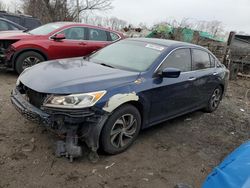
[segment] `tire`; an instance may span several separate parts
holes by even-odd
[[[102,148],[103,151],[108,154],[117,154],[122,152],[132,145],[132,144],[136,139],[139,133],[141,126],[141,117],[139,112],[137,108],[132,105],[127,104],[120,107],[112,113],[112,114],[107,121],[102,131],[101,135],[100,144]]]
[[[223,90],[222,92],[222,88],[223,87],[219,86],[215,88],[212,94],[213,95],[211,95],[206,108],[204,109],[206,113],[207,112],[210,113],[215,111],[219,106],[220,102],[222,98]]]
[[[40,54],[36,52],[32,51],[27,51],[29,52],[25,52],[19,55],[15,62],[15,69],[18,74],[21,74],[25,68],[27,68],[41,62],[45,61],[45,58]]]

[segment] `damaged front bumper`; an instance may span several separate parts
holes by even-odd
[[[19,113],[20,113],[27,119],[37,123],[47,125],[51,125],[52,123],[50,117],[50,115],[37,108],[31,104],[26,100],[25,99],[17,89],[14,89],[11,94],[11,101],[14,106]]]
[[[64,155],[68,157],[72,160],[76,157],[80,157],[82,154],[81,146],[78,146],[78,140],[84,141],[91,151],[91,156],[93,156],[93,153],[96,153],[99,147],[99,138],[103,127],[108,117],[108,114],[98,109],[94,109],[72,110],[68,110],[48,108],[42,108],[40,109],[31,104],[25,99],[25,95],[21,94],[17,88],[12,91],[11,97],[11,101],[17,110],[19,112],[27,119],[37,123],[45,126],[46,128],[53,129],[53,133],[54,132],[61,136],[63,135],[66,139],[66,142],[60,140],[57,144],[56,153],[57,156],[62,156]]]

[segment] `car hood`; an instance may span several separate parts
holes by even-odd
[[[109,89],[109,88],[124,84],[135,81],[138,78],[139,74],[138,72],[127,71],[111,68],[101,65],[87,61],[83,60],[83,58],[72,58],[70,59],[64,59],[45,62],[34,66],[26,70],[22,73],[18,79],[22,83],[29,88],[38,92],[44,93],[57,94],[65,94],[82,93]]]
[[[0,33],[0,40],[4,40],[8,39],[13,40],[17,40],[29,38],[36,36],[35,37],[37,36],[33,35],[32,35],[26,32],[20,31],[3,31],[1,32]]]

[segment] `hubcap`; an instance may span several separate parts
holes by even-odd
[[[110,135],[110,140],[112,145],[117,148],[121,148],[128,145],[135,135],[136,133],[138,124],[137,121],[132,114],[126,114],[117,119],[117,120],[114,124],[111,130]]]
[[[40,59],[36,58],[38,57],[31,56],[29,57],[27,57],[23,62],[23,70],[36,64],[40,62]]]
[[[221,93],[220,89],[216,89],[213,94],[211,100],[211,106],[213,109],[217,108],[220,102],[221,97]]]

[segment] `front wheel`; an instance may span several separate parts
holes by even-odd
[[[20,55],[16,60],[15,65],[15,69],[18,74],[21,74],[23,71],[25,69],[39,63],[44,61],[45,59],[42,55],[36,52],[30,51],[26,52],[25,52]]]
[[[128,148],[136,139],[139,133],[141,125],[141,117],[139,112],[136,107],[133,106],[128,104],[120,107],[113,113],[107,121],[102,131],[100,140],[102,148],[106,153],[111,154],[117,154],[122,152]]]
[[[213,93],[210,98],[207,106],[205,109],[205,111],[210,113],[216,110],[218,107],[222,98],[223,91],[222,90],[221,86],[217,86],[219,87],[216,87],[214,91],[213,92]]]

